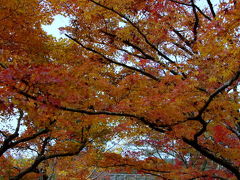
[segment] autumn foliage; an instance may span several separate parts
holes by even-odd
[[[45,0],[0,0],[0,114],[0,179],[49,179],[89,179],[94,171],[122,172],[150,174],[158,179],[240,179],[240,121],[239,117],[240,35],[240,3],[236,0],[222,1],[215,5],[213,1],[207,0],[203,3],[193,0]],[[70,24],[60,30],[67,37],[58,40],[44,32],[41,25],[51,24],[54,16],[61,14],[70,20]]]

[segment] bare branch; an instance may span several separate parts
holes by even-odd
[[[212,19],[208,16],[196,5],[195,6],[196,8],[200,13],[201,14],[207,19],[211,21]],[[169,1],[179,4],[187,6],[193,6],[190,4],[181,2],[174,0],[169,0]]]
[[[213,6],[211,2],[211,0],[207,0],[207,2],[211,11],[213,17],[216,17],[215,10],[214,12]]]
[[[191,0],[192,7],[195,19],[193,30],[194,38],[193,42],[194,41],[198,40],[197,39],[197,32],[198,34],[197,30],[199,26],[199,19],[198,15],[196,11],[196,7],[194,1],[195,0]]]
[[[210,21],[212,21],[212,19],[203,12],[199,7],[195,5],[196,8],[199,12],[201,14],[207,19]]]
[[[20,130],[20,124],[22,123],[20,123],[22,119],[24,114],[22,110],[20,108],[19,111],[20,115],[17,121],[17,125],[14,133],[15,134],[18,136],[19,128]]]
[[[2,131],[0,131],[0,132],[6,139],[7,135]]]

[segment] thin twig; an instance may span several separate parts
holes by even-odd
[[[135,23],[134,23],[127,17],[123,14],[119,12],[114,9],[104,5],[100,3],[93,0],[88,0],[91,2],[103,8],[113,12],[114,13],[126,20],[130,25],[136,29],[138,33],[142,36],[147,44],[155,50],[156,50],[159,55],[168,61],[173,64],[177,64],[175,62],[165,55],[160,51],[159,50],[159,49],[150,42],[146,36]]]
[[[68,38],[72,40],[78,44],[83,48],[94,53],[99,55],[109,62],[115,64],[129,69],[135,71],[139,72],[139,73],[148,77],[151,79],[156,80],[154,81],[159,81],[160,79],[145,71],[131,66],[129,66],[123,63],[118,62],[112,59],[111,59],[98,51],[90,47],[87,47],[81,43],[81,42],[76,39],[72,37],[67,34],[65,34]]]

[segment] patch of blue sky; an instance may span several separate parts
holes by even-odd
[[[53,20],[52,24],[48,25],[44,25],[42,26],[43,30],[47,32],[47,34],[51,35],[57,38],[58,39],[62,38],[66,38],[64,34],[61,33],[59,29],[60,27],[64,27],[70,24],[69,23],[70,19],[61,15],[58,15],[54,16],[54,22]]]

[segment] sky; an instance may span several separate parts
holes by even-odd
[[[58,39],[61,38],[65,38],[65,35],[60,33],[59,28],[65,26],[69,24],[69,19],[61,15],[56,15],[54,18],[54,20],[52,24],[50,25],[44,25],[42,26],[45,31],[49,34],[52,35]]]

